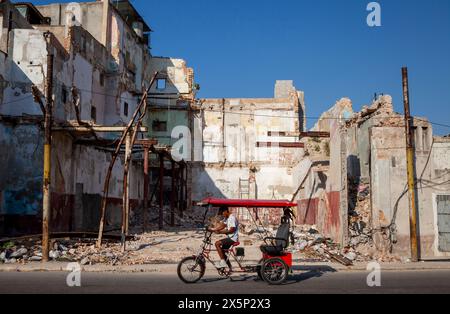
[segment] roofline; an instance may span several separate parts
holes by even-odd
[[[139,12],[129,0],[116,0],[111,2],[110,1],[111,6],[121,15],[119,10],[115,5],[115,3],[119,4],[120,3],[127,3],[138,17],[139,18],[139,22],[142,22],[144,26],[144,33],[148,33],[153,32],[153,31]]]
[[[16,2],[12,4],[15,6],[13,7],[22,6],[26,6],[33,9],[39,16],[43,21],[44,19],[45,21],[46,17],[42,15],[42,14],[39,10],[33,3],[29,2]]]

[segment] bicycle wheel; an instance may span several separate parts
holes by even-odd
[[[284,283],[287,279],[289,274],[289,268],[286,263],[282,260],[278,258],[273,258],[264,262],[262,267],[261,274],[264,280],[271,285],[280,285]]]
[[[205,273],[206,267],[204,262],[197,257],[187,257],[180,262],[177,269],[177,273],[180,280],[187,284],[192,284],[197,282],[202,279]]]

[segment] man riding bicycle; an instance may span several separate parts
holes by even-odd
[[[230,209],[227,207],[221,207],[219,210],[219,216],[223,216],[224,220],[218,224],[218,226],[214,228],[208,228],[208,231],[214,233],[222,235],[227,235],[227,238],[217,241],[215,245],[219,256],[221,260],[217,267],[218,268],[224,268],[228,267],[226,260],[225,251],[230,249],[235,243],[239,242],[239,223],[235,215],[231,213]]]

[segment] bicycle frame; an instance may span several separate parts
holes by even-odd
[[[217,267],[211,257],[211,253],[218,251],[213,248],[212,237],[213,233],[206,231],[205,233],[205,237],[203,241],[203,245],[200,253],[195,257],[201,260],[201,262],[206,264],[206,261],[213,265],[218,272],[220,276],[228,277],[235,273],[254,273],[258,271],[257,268],[259,266],[244,266],[242,263],[244,258],[239,259],[235,252],[235,248],[233,247],[227,250],[223,250],[227,258],[226,261],[230,268],[228,271],[224,269],[217,268]],[[239,267],[239,271],[234,271],[232,266],[232,261],[230,258],[230,256]]]

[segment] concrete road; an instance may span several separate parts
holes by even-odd
[[[20,293],[33,294],[37,293],[54,294],[89,294],[93,293],[106,294],[124,293],[129,294],[202,294],[206,293],[231,294],[306,294],[315,293],[326,294],[330,293],[345,294],[388,293],[398,294],[421,293],[450,293],[450,271],[445,270],[427,271],[402,271],[396,272],[388,271],[381,273],[382,287],[376,288],[368,288],[367,283],[368,272],[336,272],[331,268],[327,271],[310,268],[296,271],[284,286],[270,286],[260,281],[254,276],[234,276],[233,280],[217,280],[213,273],[208,273],[204,280],[194,285],[188,285],[181,283],[175,274],[165,273],[82,273],[81,278],[82,288],[69,288],[66,283],[67,273],[59,272],[36,272],[22,273],[0,272],[0,294]]]

